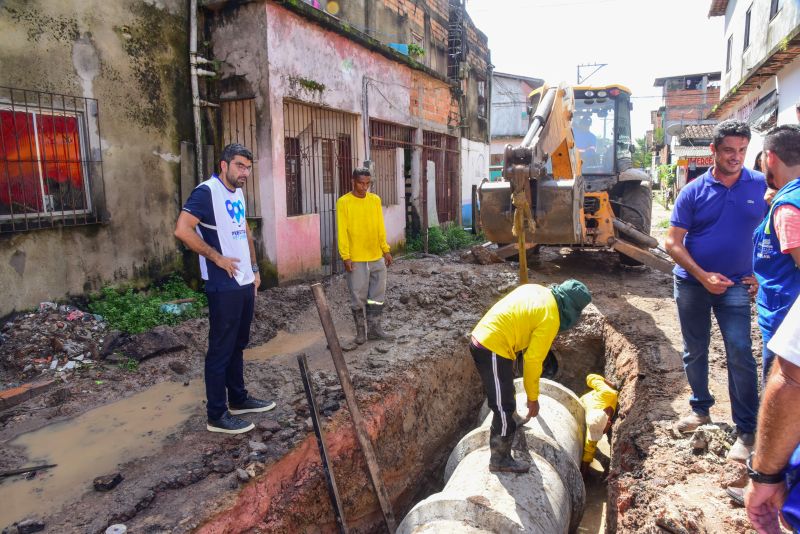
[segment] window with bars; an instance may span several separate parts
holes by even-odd
[[[333,212],[337,198],[350,191],[352,170],[358,163],[357,146],[353,146],[358,124],[356,116],[338,111],[310,106],[298,102],[286,100],[283,107],[287,216]]]
[[[445,134],[427,131],[423,131],[423,166],[429,161],[434,163],[436,199],[427,199],[427,174],[423,173],[423,181],[426,185],[423,189],[423,197],[427,208],[428,202],[435,201],[438,217],[440,223],[457,221],[458,191],[459,184],[460,158],[458,147],[458,138]]]
[[[98,112],[96,100],[41,92],[0,87],[0,232],[22,231],[61,225],[76,225],[100,222],[98,204],[102,203],[102,170],[97,123]]]
[[[221,148],[231,143],[239,143],[250,149],[253,154],[254,158],[252,171],[246,180],[244,191],[246,206],[246,213],[248,218],[261,218],[261,212],[260,208],[259,157],[256,127],[257,123],[255,101],[254,97],[241,99],[223,101],[221,105],[222,125]]]
[[[403,150],[410,150],[413,146],[413,128],[378,120],[370,119],[370,149],[373,162],[372,174],[373,192],[380,197],[384,206],[394,205],[398,204],[398,181],[402,176],[402,166],[406,160]]]

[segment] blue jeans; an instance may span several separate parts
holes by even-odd
[[[748,286],[740,284],[730,287],[721,295],[710,294],[698,281],[675,278],[674,292],[684,344],[683,357],[684,368],[692,393],[690,404],[695,413],[707,416],[714,401],[708,387],[708,356],[711,328],[711,310],[713,310],[720,328],[725,346],[729,389],[733,421],[740,433],[751,433],[755,431],[759,403],[756,361],[753,356],[750,332],[751,319]]]

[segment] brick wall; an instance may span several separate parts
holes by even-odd
[[[686,120],[702,120],[710,111],[713,106],[719,102],[719,88],[713,87],[706,91],[698,90],[686,90],[682,89],[674,90],[668,90],[665,97],[666,117],[667,122]]]
[[[410,93],[410,110],[412,115],[437,124],[447,126],[450,121],[451,116],[458,117],[458,104],[451,96],[450,90],[447,84],[429,77],[421,73],[413,73],[412,78],[412,89]]]

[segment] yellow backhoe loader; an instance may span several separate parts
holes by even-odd
[[[621,262],[631,265],[643,264],[671,273],[672,262],[649,250],[658,248],[658,241],[650,235],[652,200],[649,174],[632,167],[632,155],[635,148],[632,142],[630,116],[630,90],[620,85],[597,87],[570,87],[563,84],[557,87],[542,87],[530,94],[529,101],[530,126],[521,144],[515,147],[507,145],[505,150],[503,176],[500,181],[482,183],[478,190],[480,225],[488,239],[519,255],[521,284],[527,281],[526,253],[522,252],[541,245],[569,247],[609,248],[619,252]]]

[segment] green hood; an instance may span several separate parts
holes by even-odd
[[[591,301],[591,294],[586,285],[577,280],[571,279],[559,285],[552,285],[550,289],[557,303],[560,320],[560,324],[559,331],[562,332],[572,327],[577,321],[582,311]]]

